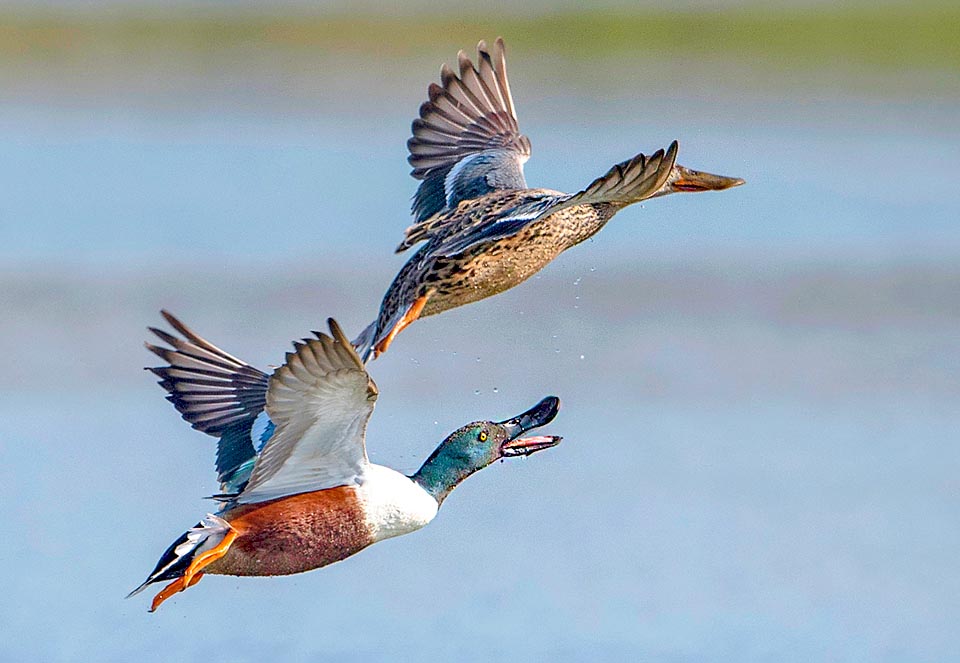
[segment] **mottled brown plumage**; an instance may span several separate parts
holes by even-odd
[[[407,301],[428,294],[427,302],[420,317],[432,315],[497,294],[517,285],[539,271],[563,251],[583,241],[599,231],[616,210],[609,204],[572,206],[526,226],[516,233],[502,239],[475,245],[461,253],[452,256],[440,255],[431,251],[431,243],[422,247],[402,269],[388,292],[380,317],[383,324]],[[518,203],[559,195],[553,191],[538,189],[498,191],[477,199],[463,201],[456,209],[441,216],[446,223],[439,226],[430,241],[440,244],[446,238],[466,235],[482,221],[514,208]]]

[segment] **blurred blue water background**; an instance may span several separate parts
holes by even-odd
[[[382,392],[368,437],[371,459],[410,472],[450,430],[470,420],[511,416],[550,392],[563,398],[564,409],[549,430],[566,438],[551,452],[492,467],[460,486],[430,527],[314,573],[267,580],[210,577],[148,616],[144,597],[123,601],[170,541],[211,507],[213,442],[182,423],[142,366],[152,361],[140,345],[164,306],[230,352],[262,367],[279,363],[290,342],[335,315],[349,331],[366,325],[403,257],[391,253],[410,217],[405,142],[411,119],[440,63],[433,51],[387,61],[333,53],[293,65],[234,53],[210,67],[156,58],[93,73],[36,60],[30,74],[0,67],[0,421],[3,587],[1,660],[396,660],[947,661],[959,658],[960,576],[956,569],[960,499],[960,269],[958,88],[933,84],[919,92],[850,85],[828,68],[777,77],[743,65],[650,58],[639,43],[632,58],[558,62],[507,35],[513,88],[522,127],[535,146],[526,170],[531,185],[575,191],[615,162],[679,138],[684,165],[746,178],[747,186],[723,194],[667,197],[625,210],[595,239],[566,254],[530,282],[490,300],[416,323],[370,369]]]

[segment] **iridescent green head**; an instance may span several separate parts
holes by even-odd
[[[559,409],[559,399],[551,395],[529,410],[515,417],[499,422],[484,421],[468,424],[455,431],[442,442],[412,478],[440,503],[464,478],[502,458],[532,454],[538,451],[557,445],[562,439],[557,436],[547,436],[519,437],[525,432],[546,424],[553,420]]]

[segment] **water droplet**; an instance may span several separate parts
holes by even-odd
[[[438,421],[435,420],[433,423],[435,424],[433,425],[438,425]]]
[[[558,348],[555,348],[554,352],[558,354],[562,351]]]
[[[573,283],[574,286],[579,286],[581,282],[582,278],[583,277],[579,277],[575,279]]]
[[[585,357],[582,353],[579,358],[581,359],[579,360],[583,360]]]
[[[499,391],[497,387],[494,387],[493,389],[493,393],[498,393]]]
[[[481,358],[479,357],[476,358],[476,363],[481,363]]]
[[[596,268],[595,267],[591,267],[589,271],[591,272],[595,272],[596,270]]]
[[[476,395],[480,395],[481,393],[482,392],[478,389],[474,391],[475,396]]]

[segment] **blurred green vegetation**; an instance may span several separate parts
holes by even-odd
[[[254,46],[327,53],[358,53],[399,56],[428,52],[449,52],[450,48],[470,45],[481,35],[508,34],[514,48],[567,54],[573,57],[614,56],[639,50],[664,56],[696,58],[715,55],[785,68],[824,67],[845,64],[883,68],[960,69],[960,5],[927,7],[833,8],[769,11],[754,9],[705,12],[638,11],[633,13],[569,12],[546,15],[473,18],[424,15],[405,17],[278,15],[179,10],[172,13],[134,13],[131,9],[97,13],[33,14],[8,10],[0,13],[0,54],[5,58],[53,59],[117,51],[134,54],[164,49],[199,53]]]

